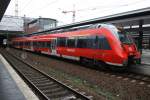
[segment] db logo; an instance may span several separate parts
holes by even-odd
[[[132,49],[133,48],[129,47],[129,51],[132,51]]]

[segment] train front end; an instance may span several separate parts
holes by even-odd
[[[111,63],[114,63],[119,66],[126,66],[137,63],[140,63],[141,57],[141,55],[137,48],[135,43],[131,36],[131,35],[124,33],[126,32],[122,29],[124,28],[119,28],[113,25],[109,25],[104,27],[108,27],[106,28],[109,29],[110,33],[108,36],[109,39],[107,40],[110,40],[110,45],[111,43],[113,53],[111,54],[113,57]]]
[[[119,31],[119,36],[123,50],[127,53],[128,57],[128,64],[130,64],[137,63],[135,64],[140,63],[141,57],[141,55],[137,48],[135,43],[131,36],[126,34],[124,34],[120,32]]]

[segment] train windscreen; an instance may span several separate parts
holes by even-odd
[[[120,43],[126,44],[130,44],[134,43],[133,40],[130,35],[125,34],[123,28],[114,26],[115,25],[102,25],[103,27],[107,27],[112,33],[116,38],[117,39],[120,41],[122,42]]]
[[[133,42],[133,40],[129,35],[125,34],[119,32],[118,35],[119,33],[119,38],[122,43],[127,44],[132,44]]]

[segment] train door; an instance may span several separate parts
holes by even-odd
[[[33,41],[30,42],[30,48],[32,52],[33,50]]]
[[[51,42],[51,54],[53,55],[57,55],[56,47],[57,45],[57,39],[53,39]]]

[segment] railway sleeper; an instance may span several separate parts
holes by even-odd
[[[48,79],[44,77],[46,76],[28,76],[30,77],[34,80],[39,79],[37,80],[42,79],[43,80],[44,79]]]
[[[48,81],[50,82],[41,82],[35,81],[37,82],[33,82],[34,84],[38,86],[47,85],[53,85],[55,83]]]
[[[34,84],[39,87],[43,86],[54,85],[54,83],[50,82],[46,83],[39,84],[41,83]]]
[[[41,76],[38,74],[34,74],[37,72],[34,72],[34,73],[27,70],[23,70],[21,71],[24,75],[37,76]],[[20,67],[20,69],[21,69],[21,68]]]
[[[44,91],[52,87],[48,86],[45,86],[43,87],[37,87],[41,90]]]
[[[55,100],[83,100],[81,99],[77,99],[76,96],[75,96],[71,94],[72,95],[64,96],[66,97],[62,97],[52,98]]]
[[[51,89],[53,88],[47,88],[47,90],[42,91],[47,94],[52,93],[61,92],[59,91],[64,91],[64,88],[60,87],[55,88]]]
[[[55,97],[55,99],[59,97],[60,98],[64,98],[73,94],[66,90],[63,91],[58,92],[54,93],[52,93],[48,94],[50,93],[46,94],[50,99],[54,99]]]
[[[25,71],[21,71],[25,74],[35,76],[41,76],[41,74],[34,71],[34,72],[26,70],[23,70]]]
[[[56,88],[60,85],[56,84],[50,84],[48,85],[43,85],[45,86],[41,85],[38,85],[38,89],[39,87],[42,91],[42,89],[52,88]]]
[[[45,77],[41,78],[34,78],[30,77],[29,79],[35,81],[41,81],[50,80],[47,78],[43,78]]]
[[[42,76],[42,77],[44,76],[40,74],[36,74],[36,72],[34,73],[32,73],[25,71],[21,73],[25,73],[23,74],[28,75],[36,77],[39,76],[37,77]]]
[[[49,80],[46,80],[42,81],[32,81],[33,83],[38,84],[47,83],[51,83],[49,82],[53,83],[53,82]]]

